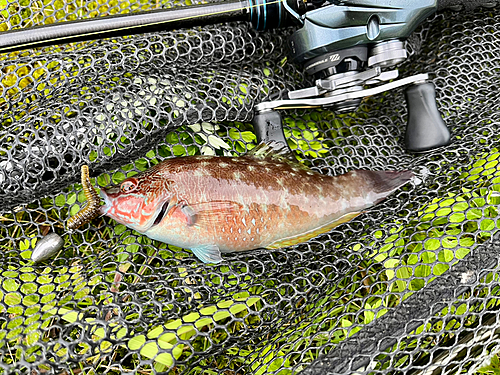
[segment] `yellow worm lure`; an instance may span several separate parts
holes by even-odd
[[[67,224],[68,230],[73,230],[89,222],[100,214],[99,210],[100,206],[100,198],[97,192],[94,188],[90,181],[89,174],[89,169],[87,165],[82,165],[81,170],[81,181],[85,197],[87,201],[87,205],[76,214],[68,219]]]

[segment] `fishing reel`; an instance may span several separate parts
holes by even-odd
[[[299,12],[290,12],[303,27],[293,33],[289,40],[290,53],[292,61],[302,64],[306,73],[314,77],[315,86],[288,92],[285,99],[262,102],[255,107],[255,116],[253,121],[259,140],[285,141],[281,126],[281,117],[277,110],[296,108],[328,108],[338,113],[346,113],[356,111],[363,98],[401,87],[406,86],[405,95],[408,111],[408,120],[405,138],[406,149],[413,152],[424,152],[449,144],[451,136],[437,108],[434,85],[428,81],[428,74],[420,74],[400,79],[396,66],[404,61],[407,57],[404,41],[419,23],[435,11],[437,6],[435,1],[410,2],[401,0],[386,2],[367,0],[331,1],[326,5],[322,4],[318,9],[310,10],[300,17]],[[318,6],[312,2],[309,8]]]
[[[314,86],[288,92],[285,99],[267,101],[256,105],[253,123],[259,140],[284,140],[280,115],[276,110],[294,108],[330,108],[339,113],[356,111],[363,98],[397,88],[406,86],[405,95],[408,108],[408,120],[405,138],[406,149],[413,152],[423,152],[450,144],[450,134],[440,115],[435,102],[435,88],[428,80],[428,74],[421,74],[399,79],[396,66],[408,58],[403,42],[421,22],[439,8],[469,7],[467,0],[423,0],[417,1],[395,0],[230,0],[229,1],[166,9],[49,25],[0,33],[0,52],[13,51],[31,47],[118,36],[199,25],[204,25],[238,20],[250,22],[255,29],[262,30],[293,25],[300,26],[290,37],[288,42],[291,60],[295,63],[302,64],[306,73],[312,75],[315,80]],[[488,0],[475,0],[474,5],[488,4]]]

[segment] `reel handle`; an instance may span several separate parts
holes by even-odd
[[[405,137],[405,144],[408,151],[417,152],[425,152],[439,147],[448,145],[451,140],[451,135],[442,118],[436,103],[435,86],[430,82],[412,84],[405,89],[405,97],[408,109],[408,120]]]

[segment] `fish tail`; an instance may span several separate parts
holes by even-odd
[[[369,183],[371,192],[370,193],[373,204],[377,204],[393,192],[411,180],[414,175],[412,171],[407,170],[401,171],[376,171],[362,170],[357,172],[362,174],[365,179],[365,181]]]

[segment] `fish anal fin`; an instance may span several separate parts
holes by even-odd
[[[327,232],[339,225],[348,222],[357,216],[364,212],[362,210],[357,212],[351,212],[344,215],[340,217],[334,221],[323,226],[301,234],[281,239],[272,243],[265,248],[269,249],[276,249],[284,247],[291,246],[308,241],[310,239]]]
[[[351,212],[344,215],[339,218],[333,223],[334,225],[328,228],[328,230],[332,229],[337,226],[339,225],[350,221],[361,214],[367,212],[365,211],[357,211],[355,212]]]
[[[219,247],[216,245],[202,245],[204,246],[193,247],[191,249],[198,259],[205,263],[213,263],[217,264],[223,261]]]

